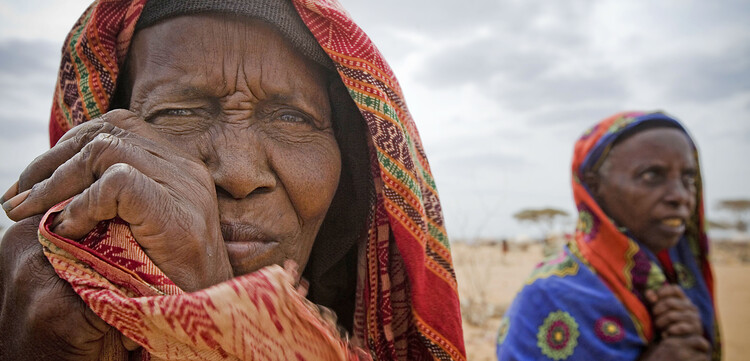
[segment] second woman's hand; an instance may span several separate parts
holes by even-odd
[[[709,342],[703,335],[703,329],[700,316],[697,308],[677,285],[666,284],[655,291],[651,290],[646,292],[646,299],[651,305],[655,331],[662,337],[660,341],[651,345],[642,356],[640,360],[710,360],[711,347]]]

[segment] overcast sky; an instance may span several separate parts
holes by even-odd
[[[552,206],[574,212],[570,186],[570,165],[573,143],[585,128],[620,110],[664,110],[681,119],[691,131],[701,151],[709,218],[722,218],[714,205],[723,198],[750,198],[750,20],[750,2],[740,0],[600,1],[578,0],[555,1],[519,0],[450,2],[442,0],[341,0],[361,27],[371,36],[396,72],[425,145],[442,200],[449,234],[454,238],[474,239],[479,237],[540,236],[537,228],[516,223],[511,214],[523,208]],[[62,40],[89,1],[30,0],[21,1],[0,0],[0,193],[11,185],[25,165],[48,147],[47,123]],[[11,224],[2,214],[0,225]]]

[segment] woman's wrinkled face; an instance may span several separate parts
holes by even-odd
[[[626,227],[635,238],[655,253],[675,245],[686,230],[686,224],[695,208],[697,167],[692,147],[687,137],[682,131],[672,128],[652,128],[636,133],[613,147],[598,173],[589,184],[591,191],[604,211],[620,226]]]
[[[271,26],[261,21],[202,15],[172,18],[140,31],[132,43],[129,57],[130,108],[164,135],[176,148],[205,163],[215,182],[222,233],[235,275],[245,274],[271,264],[280,264],[287,259],[294,260],[304,269],[317,233],[337,188],[341,164],[339,149],[334,137],[326,74],[322,68],[299,53]]]

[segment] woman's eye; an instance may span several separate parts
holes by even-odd
[[[645,172],[644,171],[641,175],[641,177],[644,181],[651,182],[652,182],[656,180],[658,176],[657,172],[650,170]]]
[[[694,174],[686,174],[684,175],[683,176],[683,183],[688,186],[692,186],[696,184],[697,182],[696,175]]]
[[[286,113],[278,116],[278,119],[285,122],[294,123],[306,123],[308,122],[306,118],[300,115],[295,114],[291,113]]]
[[[162,112],[163,115],[176,116],[188,116],[196,114],[193,110],[189,109],[167,109],[163,111]]]

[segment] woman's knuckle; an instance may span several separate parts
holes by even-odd
[[[109,194],[115,194],[120,192],[125,188],[131,185],[134,181],[135,172],[133,167],[126,163],[116,163],[112,165],[105,171],[100,180],[101,184],[100,187],[100,191]]]
[[[673,332],[675,333],[682,334],[686,333],[690,331],[690,326],[686,324],[682,323],[678,324],[677,324],[672,328],[674,328]]]
[[[107,113],[106,116],[108,121],[113,123],[117,123],[120,121],[131,118],[136,116],[135,113],[131,112],[130,110],[124,109],[116,109]]]
[[[81,149],[80,154],[81,158],[89,160],[93,159],[97,159],[105,150],[111,146],[111,142],[104,137],[97,136],[92,139],[85,144]]]
[[[103,122],[99,119],[94,119],[90,121],[82,124],[70,130],[74,133],[73,138],[79,149],[87,144],[92,141],[97,134],[107,131],[107,124]]]
[[[122,153],[126,151],[125,143],[115,134],[111,132],[97,134],[92,141],[94,153],[92,153],[100,157],[113,156],[117,159],[121,159]]]

